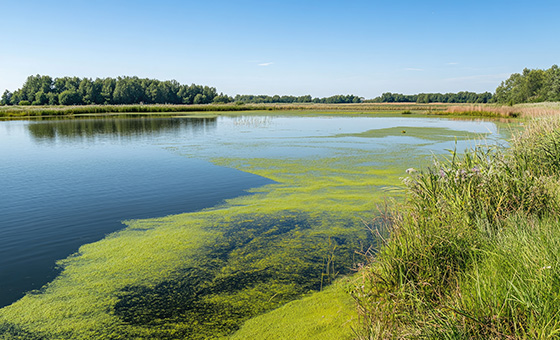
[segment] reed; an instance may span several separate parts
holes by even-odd
[[[416,113],[435,112],[445,111],[448,106],[441,104],[390,103],[372,103],[338,104],[305,103],[285,104],[252,104],[235,103],[231,104],[175,105],[177,104],[159,105],[93,105],[71,106],[0,106],[0,117],[13,117],[18,118],[48,116],[69,116],[89,114],[143,113],[181,113],[204,112],[225,112],[248,111],[299,111],[306,110],[348,112],[387,112],[412,111]]]
[[[511,106],[490,104],[472,105],[459,105],[449,106],[447,109],[449,113],[453,114],[485,116],[494,116],[515,118],[516,117],[533,118],[554,115],[560,115],[560,103],[540,103],[536,104],[520,104]]]
[[[560,302],[560,258],[557,251],[560,240],[560,222],[557,217],[560,212],[560,118],[551,117],[533,121],[528,128],[514,138],[510,149],[478,147],[461,156],[452,151],[448,158],[436,160],[430,169],[419,171],[410,168],[410,176],[405,179],[408,189],[407,199],[386,218],[391,237],[371,261],[354,291],[362,321],[361,339],[377,339],[421,337],[439,339],[515,339],[556,337],[560,331],[560,314],[557,308]]]

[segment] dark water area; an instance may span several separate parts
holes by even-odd
[[[81,245],[102,239],[105,235],[123,228],[122,220],[147,218],[194,211],[214,206],[229,198],[247,194],[245,190],[271,183],[268,179],[236,170],[217,166],[202,160],[184,157],[163,146],[169,141],[210,140],[216,137],[217,120],[210,118],[201,119],[169,118],[112,118],[29,122],[23,121],[0,122],[0,307],[10,304],[20,298],[28,291],[39,289],[57,275],[56,260],[64,258],[77,251]]]

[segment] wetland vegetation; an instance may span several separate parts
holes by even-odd
[[[516,135],[508,149],[479,147],[460,155],[455,153],[446,158],[437,160],[431,167],[421,171],[413,171],[407,180],[408,194],[403,204],[395,206],[382,221],[390,231],[390,239],[372,258],[371,266],[362,272],[363,278],[354,291],[364,325],[361,339],[413,338],[454,339],[556,339],[560,331],[560,318],[558,312],[560,284],[559,248],[560,170],[560,120],[555,116],[534,121],[526,130]]]

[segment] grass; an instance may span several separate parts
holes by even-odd
[[[217,104],[195,105],[95,105],[69,106],[0,106],[0,118],[10,118],[15,119],[45,117],[69,117],[89,115],[142,114],[163,114],[168,115],[172,114],[189,115],[197,113],[206,115],[227,112],[234,113],[234,112],[269,111],[289,113],[291,111],[314,111],[328,114],[334,112],[339,115],[343,113],[355,113],[362,114],[366,112],[377,113],[402,111],[403,114],[444,112],[447,108],[447,104],[384,103],[336,104],[297,103],[299,104]]]
[[[470,104],[460,105],[453,105],[448,107],[446,113],[453,114],[479,116],[514,118],[518,117],[529,118],[534,118],[546,116],[556,115],[560,114],[560,107],[559,103],[548,103],[523,104],[517,104],[512,106],[493,104],[482,104],[474,105]]]
[[[246,115],[251,112],[273,111],[277,114],[286,114],[306,112],[314,112],[321,115],[330,114],[374,114],[399,112],[404,115],[419,114],[484,117],[513,118],[521,117],[526,118],[555,115],[560,113],[560,107],[558,103],[548,103],[518,104],[511,106],[496,104],[467,104],[433,103],[426,104],[412,103],[377,103],[333,104],[298,103],[296,104],[216,104],[194,105],[161,105],[157,104],[147,105],[95,105],[61,106],[0,106],[0,118],[7,119],[27,119],[45,117],[72,117],[110,115],[176,115],[185,116],[200,115],[204,117],[210,115],[218,115],[227,112],[231,113],[242,112]]]
[[[560,303],[560,258],[558,254],[560,238],[560,223],[557,217],[560,212],[560,118],[550,117],[534,121],[526,130],[515,137],[509,149],[479,147],[461,156],[453,152],[445,159],[436,160],[429,170],[415,171],[407,178],[408,196],[403,204],[384,217],[391,236],[362,275],[362,281],[354,292],[362,319],[361,339],[418,338],[449,339],[547,339],[560,337],[560,314],[557,307]]]

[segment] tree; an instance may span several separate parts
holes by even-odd
[[[41,90],[35,94],[35,99],[32,104],[35,105],[44,105],[48,104],[48,100],[49,100],[48,96]]]
[[[85,104],[94,104],[98,103],[100,95],[100,89],[96,87],[91,79],[85,78],[81,80],[78,89],[78,91],[82,99],[80,100]]]
[[[51,105],[57,105],[59,104],[58,99],[59,95],[53,92],[51,92],[47,94],[48,100],[48,104]]]
[[[560,101],[560,69],[557,65],[553,65],[550,69],[546,71],[546,86],[545,84],[546,92],[546,101]]]
[[[144,100],[145,93],[142,88],[140,81],[138,77],[118,77],[113,94],[113,102],[116,104],[132,104],[139,103]]]
[[[104,104],[108,104],[113,103],[113,95],[116,85],[116,80],[111,78],[105,78],[103,81],[101,92],[101,96]]]
[[[81,100],[81,95],[75,90],[66,90],[59,94],[58,102],[62,105],[78,105],[82,103]]]
[[[199,93],[194,97],[193,104],[202,104],[206,101],[206,97],[203,94]]]
[[[2,96],[0,101],[0,105],[10,105],[11,103],[11,99],[13,94],[10,91],[6,90],[5,90]]]
[[[233,102],[233,98],[229,97],[230,96],[225,95],[222,93],[221,92],[218,96],[214,97],[213,102],[214,103],[226,103]]]

